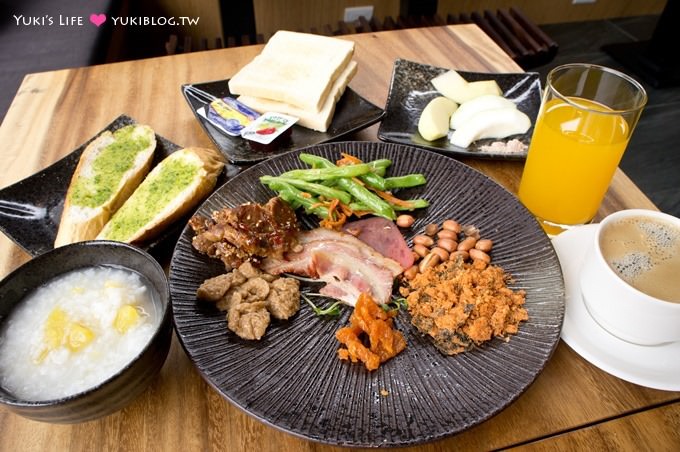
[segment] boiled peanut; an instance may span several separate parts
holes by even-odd
[[[481,250],[474,248],[469,250],[469,254],[471,259],[476,260],[481,260],[487,263],[488,264],[491,260],[489,255],[485,252]]]
[[[482,251],[487,252],[491,251],[493,244],[493,242],[489,239],[479,239],[475,245],[475,248]]]
[[[450,253],[451,252],[455,250],[456,250],[458,244],[455,240],[444,238],[442,238],[437,241],[437,246],[444,249]]]
[[[425,228],[425,234],[431,237],[435,235],[438,231],[439,230],[439,226],[435,223],[430,223],[432,224],[428,224]]]
[[[416,235],[413,240],[413,243],[423,245],[428,247],[433,246],[434,242],[433,238],[426,235]]]
[[[457,250],[464,251],[468,251],[475,247],[477,240],[475,237],[470,236],[468,237],[467,237],[458,244]]]
[[[425,257],[429,252],[430,251],[428,247],[422,244],[415,244],[413,247],[413,251],[421,258]]]
[[[431,253],[435,253],[435,254],[439,255],[441,261],[446,261],[449,257],[449,252],[443,248],[436,246],[430,249]]]
[[[430,253],[419,263],[418,268],[421,273],[425,272],[429,268],[433,267],[439,264],[441,258],[438,254],[434,253]]]
[[[461,232],[461,227],[459,223],[457,221],[450,219],[443,221],[442,227],[443,229],[457,233]]]
[[[458,237],[458,234],[450,230],[445,229],[441,229],[437,234],[438,239],[450,239],[456,241],[457,241]]]
[[[469,236],[473,237],[477,239],[480,239],[480,234],[479,230],[476,226],[472,225],[465,225],[460,228],[465,236]]]
[[[412,215],[403,214],[398,216],[396,220],[396,224],[400,227],[405,228],[411,227],[415,221],[415,219]]]
[[[457,250],[451,253],[450,252],[449,259],[451,261],[455,261],[459,260],[462,262],[466,261],[470,257],[468,251]]]

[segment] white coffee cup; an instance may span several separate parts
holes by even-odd
[[[599,225],[587,252],[580,276],[580,285],[586,308],[597,323],[611,334],[623,340],[640,345],[657,345],[670,342],[680,341],[680,302],[667,300],[680,297],[680,273],[671,278],[661,278],[657,270],[667,271],[671,256],[680,260],[680,219],[660,212],[640,209],[630,209],[617,212],[606,217]],[[661,289],[667,291],[660,295],[656,292],[654,283],[644,287],[645,292],[631,285],[648,276],[663,282]],[[648,243],[649,248],[637,249],[631,242]],[[634,239],[635,234],[629,234],[634,224],[641,235]],[[659,268],[655,267],[655,262],[664,262]],[[626,244],[620,243],[621,236],[626,238]],[[654,269],[654,275],[646,274],[650,269]],[[668,230],[658,225],[667,225]],[[628,283],[624,278],[630,278]]]

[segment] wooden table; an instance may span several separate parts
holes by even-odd
[[[27,75],[0,129],[1,187],[7,186],[51,164],[87,140],[122,112],[129,115],[178,144],[212,146],[180,94],[180,84],[228,78],[260,51],[261,46],[251,46]],[[528,448],[620,448],[679,449],[680,443],[680,393],[644,388],[613,377],[587,362],[561,342],[544,371],[519,399],[492,419],[449,439],[403,450],[484,450],[517,446]],[[344,450],[303,440],[258,422],[225,401],[201,378],[175,339],[164,368],[152,387],[127,408],[103,419],[76,425],[52,425],[26,420],[0,407],[0,450],[138,450],[321,451]],[[385,105],[394,59],[401,58],[438,66],[481,72],[517,72],[522,70],[473,24],[353,35],[344,38],[356,41],[356,56],[360,69],[350,87],[378,106]],[[655,208],[649,199],[619,170],[598,216],[624,208]],[[480,170],[512,191],[516,191],[522,168],[522,162],[462,160]],[[0,234],[0,276],[4,276],[30,258],[5,236]],[[376,141],[377,124],[349,138]]]

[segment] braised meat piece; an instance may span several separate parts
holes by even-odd
[[[196,250],[223,261],[228,270],[237,267],[248,259],[256,261],[269,256],[280,258],[297,244],[296,237],[300,229],[294,211],[286,202],[275,196],[264,205],[253,203],[246,203],[233,208],[226,208],[214,212],[210,219],[195,215],[189,222],[195,233],[192,244]]]
[[[199,300],[215,303],[217,308],[226,312],[227,327],[241,338],[249,340],[259,340],[264,334],[270,322],[271,317],[281,320],[285,320],[293,316],[300,309],[300,300],[299,281],[292,278],[283,278],[262,272],[248,261],[228,273],[205,280],[197,290],[197,296]]]
[[[229,329],[233,331],[242,338],[249,340],[259,340],[264,334],[270,322],[270,315],[266,308],[266,303],[262,301],[250,303],[243,303],[230,307],[227,317]]]
[[[204,283],[198,288],[197,295],[198,299],[213,302],[217,302],[224,297],[232,285],[237,286],[244,283],[247,279],[240,273],[235,271],[230,273],[219,275],[204,281]]]
[[[266,299],[267,308],[274,318],[282,320],[286,320],[295,314],[300,308],[299,280],[291,278],[276,278],[270,285],[270,291]]]

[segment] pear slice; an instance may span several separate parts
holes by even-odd
[[[423,138],[428,141],[433,141],[448,135],[450,118],[453,113],[458,107],[456,103],[445,97],[438,97],[431,100],[422,111],[418,124],[418,131]]]
[[[531,120],[527,115],[515,108],[499,108],[501,109],[484,110],[472,116],[463,126],[452,133],[450,139],[451,144],[462,148],[466,148],[474,141],[485,138],[503,138],[513,135],[526,133],[531,125]]]
[[[516,108],[516,105],[511,101],[501,96],[494,94],[488,94],[480,96],[461,104],[457,110],[452,114],[450,122],[450,128],[455,130],[464,126],[467,121],[478,112],[494,109],[505,108]]]

